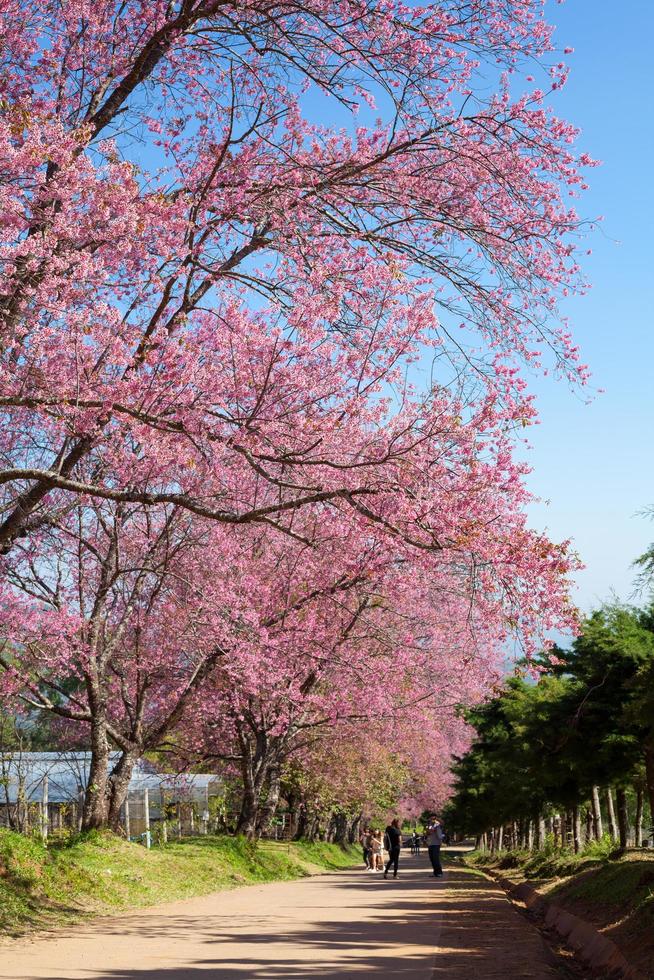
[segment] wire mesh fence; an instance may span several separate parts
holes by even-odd
[[[22,833],[37,834],[46,840],[52,833],[68,833],[81,829],[85,794],[89,779],[90,753],[24,753],[0,753],[0,825]],[[149,845],[153,842],[212,833],[224,827],[223,789],[221,777],[215,774],[159,773],[150,771],[137,762],[121,812],[121,827],[126,838]]]

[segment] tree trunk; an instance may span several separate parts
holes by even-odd
[[[337,812],[334,817],[334,829],[333,838],[334,842],[339,844],[344,845],[348,842],[348,821],[346,813]]]
[[[242,834],[252,839],[256,836],[258,812],[258,796],[255,791],[253,781],[247,781],[244,786],[241,807],[235,831],[237,835]]]
[[[241,808],[236,828],[236,833],[244,835],[251,839],[256,837],[262,793],[268,779],[271,764],[275,761],[271,756],[269,740],[265,732],[257,732],[255,744],[251,738],[244,732],[239,729],[239,739],[242,753],[241,760],[241,770],[243,785],[243,794]]]
[[[269,773],[267,780],[267,792],[266,799],[257,816],[257,830],[259,834],[266,834],[270,832],[272,825],[279,803],[281,782],[280,771],[276,768],[272,768]]]
[[[603,828],[599,792],[598,786],[594,785],[592,788],[592,802],[593,824],[593,829],[596,842],[603,838]]]
[[[605,790],[605,801],[609,826],[609,832],[613,840],[618,840],[618,832],[615,811],[612,791],[609,785]]]
[[[650,809],[650,820],[652,825],[654,825],[654,739],[645,746],[645,760],[646,782],[647,791]]]
[[[581,823],[579,806],[575,804],[572,809],[572,819],[573,845],[574,853],[578,854],[581,848]]]
[[[300,814],[300,800],[298,795],[286,793],[286,798],[288,809],[288,823],[287,834],[290,839],[295,839],[298,830]]]
[[[358,814],[352,821],[348,830],[347,839],[349,844],[353,844],[358,843],[359,839],[360,831],[362,820],[362,814]]]
[[[539,811],[535,816],[535,848],[538,850],[542,848],[545,841],[546,830],[545,821],[541,813]]]
[[[320,814],[316,814],[310,831],[310,840],[312,841],[321,840],[323,832],[322,829],[322,820]]]
[[[644,794],[642,785],[638,785],[636,789],[636,803],[635,826],[635,847],[642,847],[643,813]]]
[[[594,825],[592,809],[588,806],[586,809],[585,821],[586,819],[585,836],[585,843],[588,844],[593,838],[593,825]]]
[[[627,796],[625,788],[621,786],[616,788],[617,815],[620,849],[625,850],[628,844],[628,833],[629,829],[628,822],[628,817]]]
[[[332,823],[332,815],[333,811],[329,811],[324,817],[324,825],[320,839],[326,842],[330,842],[330,830]]]
[[[119,831],[122,825],[124,806],[128,793],[134,767],[141,753],[136,748],[128,752],[123,752],[110,774],[108,792],[109,797],[107,818],[109,827],[115,832]]]
[[[308,816],[305,805],[301,803],[299,810],[299,815],[297,823],[297,828],[293,839],[298,840],[304,839],[307,835],[308,823]]]
[[[106,827],[109,822],[109,798],[110,794],[109,779],[109,757],[110,753],[105,720],[100,711],[92,722],[91,731],[91,759],[88,779],[85,791],[82,811],[81,830],[96,829]]]

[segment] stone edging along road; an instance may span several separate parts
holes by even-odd
[[[595,926],[576,916],[546,898],[527,882],[517,884],[497,873],[483,868],[483,873],[495,880],[507,893],[510,899],[523,904],[528,910],[536,915],[545,927],[554,931],[579,957],[591,969],[626,980],[647,980],[646,976],[630,965],[617,945],[599,932]]]

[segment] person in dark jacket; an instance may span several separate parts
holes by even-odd
[[[429,856],[432,865],[434,877],[443,877],[443,871],[440,856],[440,850],[444,840],[444,833],[442,825],[437,819],[433,819],[427,829],[426,838]]]
[[[397,879],[398,873],[398,865],[402,839],[399,820],[396,817],[387,827],[385,833],[389,855],[389,859],[386,865],[384,873],[384,878],[388,878],[388,873],[392,865],[394,871],[393,877]]]

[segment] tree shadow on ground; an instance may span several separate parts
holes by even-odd
[[[331,885],[344,895],[337,911],[352,908],[352,920],[325,919],[306,928],[288,919],[283,908],[271,907],[269,915],[220,913],[197,917],[170,911],[145,919],[137,914],[101,923],[98,940],[117,934],[162,940],[162,952],[170,942],[180,943],[192,932],[204,952],[183,966],[135,965],[127,969],[87,971],[88,980],[223,980],[305,978],[341,980],[362,975],[427,980],[469,980],[473,977],[538,978],[557,975],[532,960],[543,950],[538,937],[518,914],[509,909],[505,898],[490,881],[472,879],[469,873],[453,869],[445,879],[429,880],[433,885],[425,902],[428,871],[409,867],[399,881],[383,881],[380,876],[345,875]],[[350,890],[362,891],[374,893],[364,902],[368,918],[357,920],[360,904],[348,904]],[[320,909],[322,914],[332,906],[303,905],[310,920],[312,909]],[[50,980],[67,980],[65,972],[53,974]],[[372,896],[379,891],[379,902]]]

